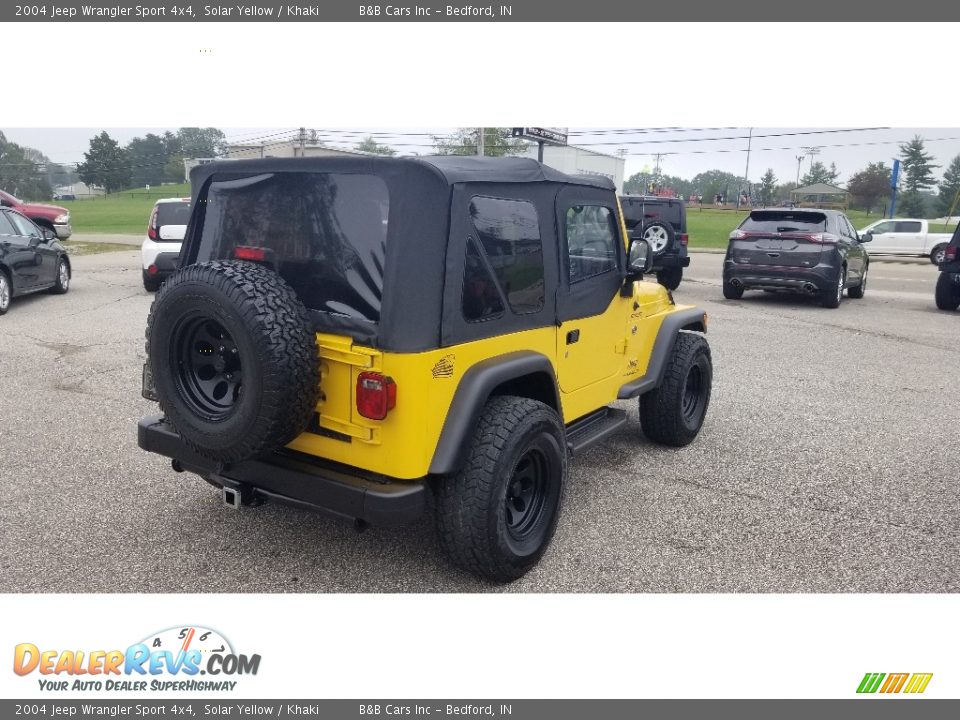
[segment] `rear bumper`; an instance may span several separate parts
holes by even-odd
[[[799,292],[810,292],[812,286],[817,291],[823,291],[833,287],[837,281],[837,269],[828,265],[820,265],[810,268],[802,268],[734,263],[727,261],[724,266],[723,277],[725,282],[733,280],[739,281],[745,289],[769,289],[792,290]]]
[[[179,256],[179,252],[160,252],[153,257],[152,262],[144,266],[144,271],[148,274],[155,277],[162,278],[168,277],[176,271]],[[151,267],[156,269],[151,272]]]
[[[360,471],[318,463],[298,454],[282,452],[265,459],[252,460],[226,466],[202,457],[189,448],[169,423],[160,415],[144,417],[138,424],[138,443],[141,449],[177,460],[182,469],[196,474],[213,483],[235,491],[244,504],[272,500],[375,525],[395,525],[414,521],[423,514],[426,504],[426,481],[391,481],[385,478],[365,475]]]

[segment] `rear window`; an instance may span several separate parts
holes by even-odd
[[[785,232],[823,232],[827,230],[827,217],[824,213],[808,212],[778,211],[753,211],[740,226],[741,230],[748,232],[768,232],[772,233]]]
[[[654,199],[635,197],[620,197],[625,223],[629,229],[645,221],[660,220],[668,222],[679,232],[684,232],[683,221],[683,206],[681,201],[672,201],[668,199]]]
[[[191,207],[190,202],[170,202],[157,204],[157,215],[156,224],[158,228],[169,225],[187,225],[190,217]]]
[[[375,175],[340,173],[304,173],[288,172],[263,174],[237,179],[213,179],[207,194],[197,261],[232,258],[238,245],[268,249],[280,275],[291,285],[308,308],[355,319],[378,322],[380,316],[390,194],[383,180]]]

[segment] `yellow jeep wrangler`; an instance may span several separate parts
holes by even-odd
[[[628,420],[625,410],[609,406],[618,399],[639,398],[641,427],[650,440],[674,446],[688,445],[700,431],[710,398],[712,371],[704,311],[676,305],[666,288],[641,280],[651,261],[643,239],[629,245],[615,188],[606,177],[565,175],[532,160],[516,158],[435,157],[270,159],[210,163],[192,170],[193,209],[177,272],[164,283],[153,303],[147,326],[143,395],[159,402],[162,413],[139,422],[139,445],[172,459],[173,470],[195,473],[221,489],[225,503],[235,508],[274,500],[331,512],[362,525],[408,522],[423,514],[431,492],[440,542],[455,564],[483,578],[504,582],[518,578],[538,562],[554,533],[564,493],[569,458],[620,428]]]

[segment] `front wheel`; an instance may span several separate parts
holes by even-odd
[[[67,260],[61,257],[58,262],[55,283],[49,291],[53,294],[64,294],[68,292],[71,279],[71,275],[69,266]]]
[[[12,297],[12,288],[7,274],[2,270],[0,270],[0,315],[4,314],[8,311]]]
[[[938,279],[935,290],[935,299],[938,309],[945,310],[956,310],[960,305],[960,286],[954,282],[949,273],[941,272]]]
[[[456,476],[437,480],[436,520],[440,544],[453,563],[483,579],[499,582],[510,582],[522,576],[538,562],[546,550],[555,530],[561,507],[567,468],[564,428],[556,412],[545,404],[529,399],[511,396],[499,396],[491,399],[483,409],[465,466]]]
[[[680,332],[660,386],[640,397],[640,418],[642,430],[647,437],[661,444],[678,447],[686,446],[696,438],[702,426],[710,400],[712,384],[712,363],[709,345],[703,336],[688,332]]]

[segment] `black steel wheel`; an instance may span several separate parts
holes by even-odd
[[[509,582],[522,576],[538,563],[554,534],[562,503],[567,464],[563,425],[554,409],[534,400],[510,396],[499,396],[491,399],[483,409],[466,464],[455,476],[436,479],[436,522],[441,545],[453,563],[481,578],[497,582]]]
[[[696,438],[704,422],[711,394],[713,370],[709,346],[705,338],[698,334],[683,331],[678,334],[672,355],[660,386],[640,397],[640,417],[642,430],[647,437],[661,444],[678,447],[687,445]]]
[[[176,368],[176,377],[185,402],[193,413],[212,421],[224,420],[235,409],[242,391],[242,364],[237,344],[227,330],[215,319],[199,313],[181,320],[181,326],[174,330],[175,341],[170,345],[172,366]]]

